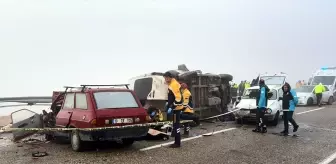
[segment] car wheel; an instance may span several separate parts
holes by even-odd
[[[83,143],[80,138],[78,131],[72,131],[71,134],[71,145],[73,150],[77,152],[78,152],[82,151],[83,147]]]
[[[279,112],[277,112],[273,121],[272,122],[272,126],[277,126],[279,122],[279,114],[280,116]]]
[[[307,105],[310,106],[314,105],[312,104],[314,103],[312,98],[309,98],[307,101]]]
[[[134,139],[122,139],[122,144],[121,142],[122,146],[126,147],[130,146],[134,143]]]
[[[332,105],[334,101],[333,97],[331,97],[333,96],[329,97],[328,101],[328,105]]]
[[[242,119],[236,119],[236,123],[238,124],[242,124],[243,123]]]

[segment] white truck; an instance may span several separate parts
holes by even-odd
[[[331,97],[333,103],[336,99],[335,100],[336,94],[336,67],[323,67],[323,68],[316,70],[313,74],[311,78],[312,79],[310,85],[316,85],[320,83],[321,83],[329,88],[329,90],[333,92],[333,97]]]

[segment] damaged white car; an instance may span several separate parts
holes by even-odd
[[[241,101],[235,107],[236,112],[234,112],[237,123],[240,123],[244,121],[256,121],[256,114],[257,110],[256,101],[257,94],[259,93],[259,86],[255,86],[245,90],[241,98]],[[267,86],[269,87],[271,95],[269,99],[268,98],[267,110],[265,115],[268,121],[271,122],[271,125],[276,126],[278,123],[283,114],[282,107],[282,100],[278,99],[283,95],[283,92],[281,88],[281,85],[271,85]]]

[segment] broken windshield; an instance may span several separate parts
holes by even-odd
[[[259,89],[248,89],[246,90],[245,90],[243,94],[242,99],[256,99],[259,93]],[[268,95],[270,96],[269,100],[273,100],[277,99],[277,91],[273,89],[272,89],[270,94]]]

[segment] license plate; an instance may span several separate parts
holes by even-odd
[[[250,111],[244,110],[240,110],[239,113],[241,115],[245,115],[249,114]]]
[[[122,118],[118,119],[113,119],[112,122],[113,124],[128,123],[133,123],[133,119],[131,118]]]

